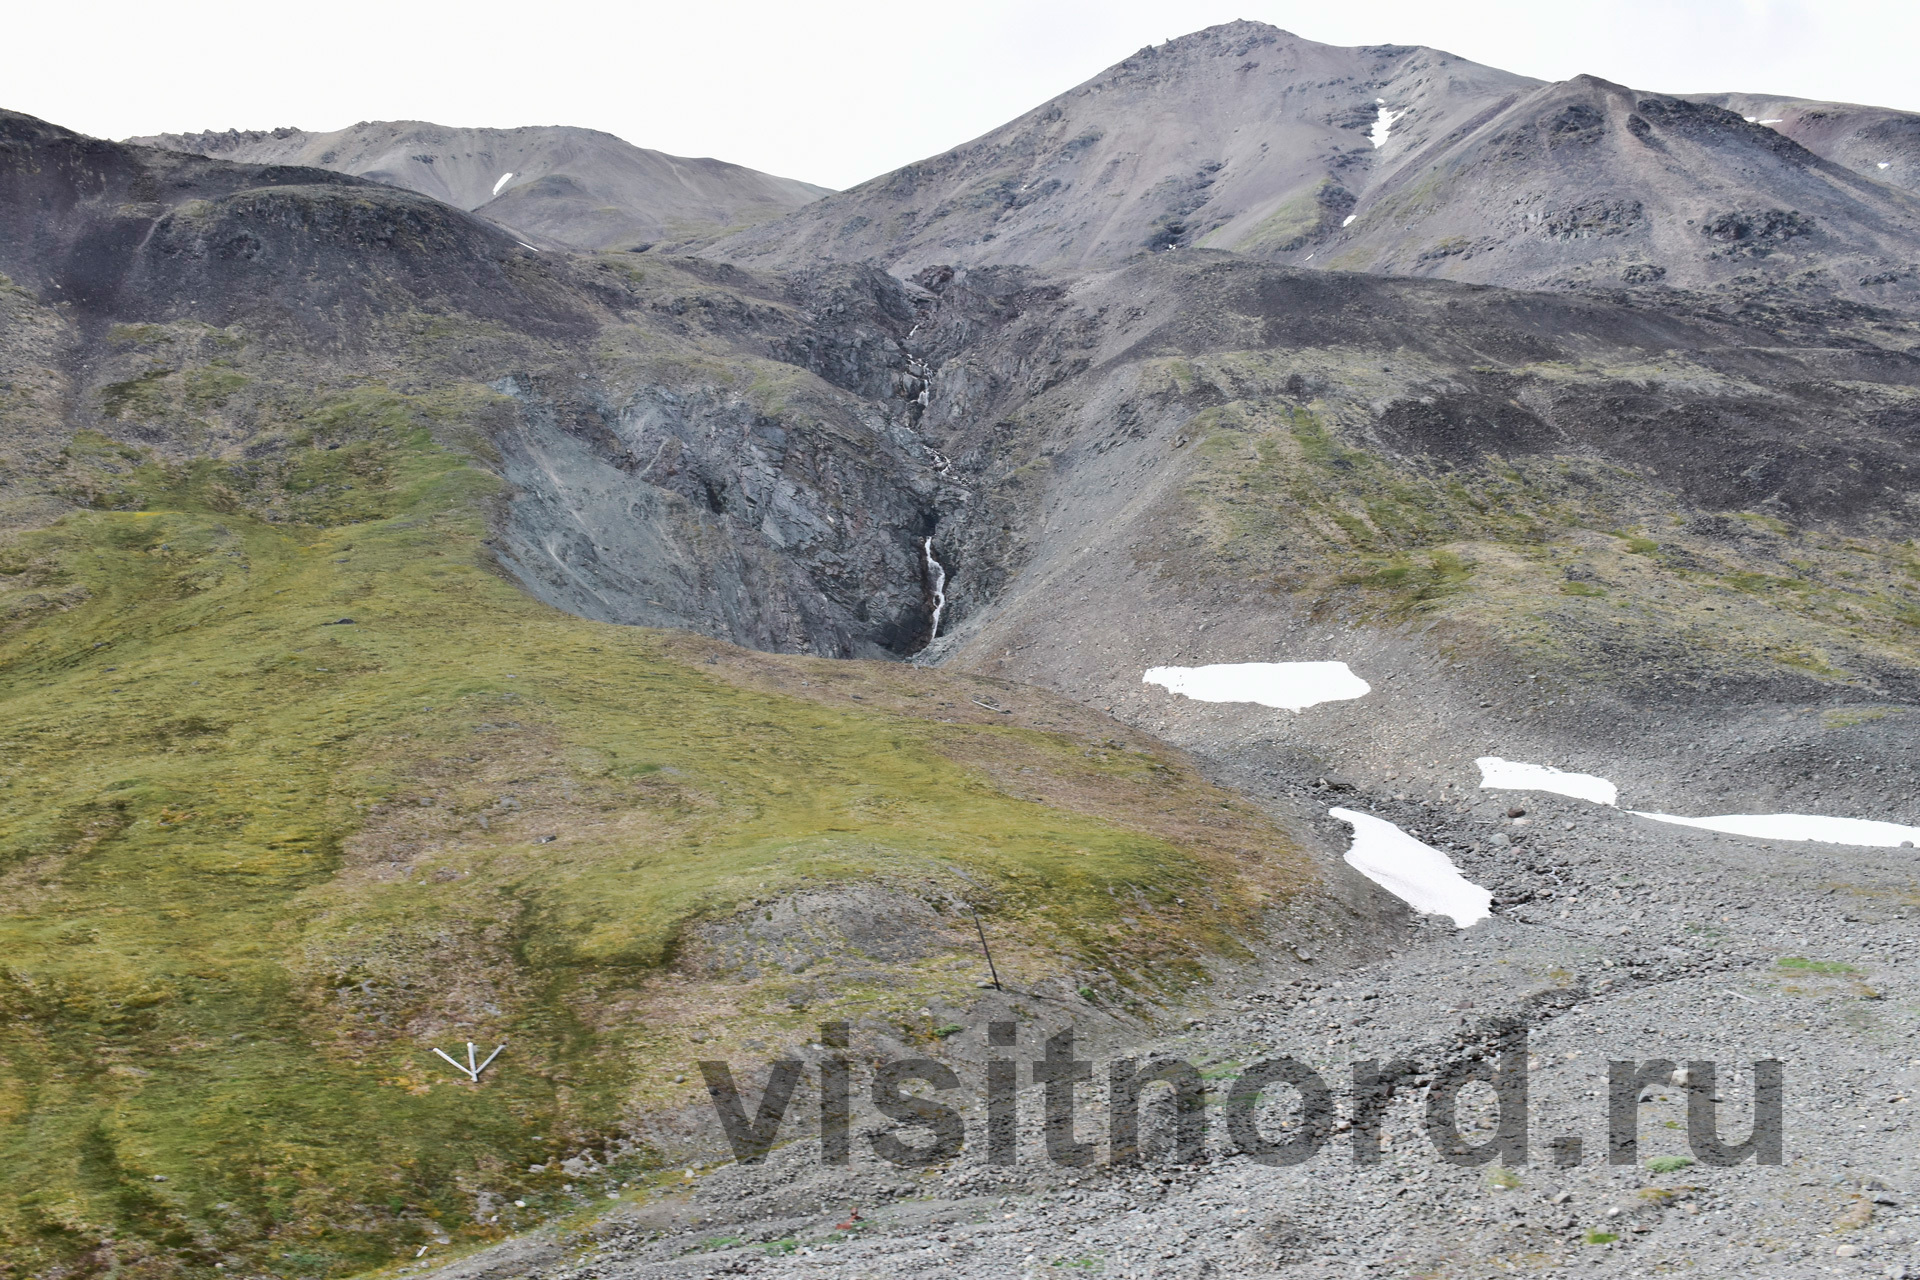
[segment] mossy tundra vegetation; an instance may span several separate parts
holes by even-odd
[[[755,1057],[832,1015],[882,1025],[907,1042],[932,1042],[928,1002],[963,1008],[982,974],[970,937],[937,918],[976,905],[1003,943],[999,962],[1025,982],[1060,972],[1117,1008],[1154,1002],[1257,934],[1261,913],[1311,880],[1286,837],[1163,751],[1062,701],[897,665],[773,657],[681,635],[590,622],[538,605],[494,569],[483,545],[499,483],[456,444],[485,387],[403,391],[359,380],[282,400],[256,389],[253,460],[172,462],[103,434],[76,432],[51,472],[76,508],[4,541],[4,891],[0,1101],[8,1184],[0,1229],[18,1274],[105,1257],[142,1273],[196,1272],[223,1258],[285,1275],[361,1269],[443,1237],[496,1237],[573,1201],[527,1166],[614,1141],[647,1115],[688,1105],[686,1034],[702,1032],[702,1056]],[[861,885],[931,905],[934,933],[899,958],[840,955],[817,967],[690,963],[702,923],[769,909],[803,889]],[[101,417],[218,430],[199,416],[262,380],[240,336],[148,327],[115,335],[120,344],[230,352],[94,388]],[[509,1049],[479,1087],[429,1051],[470,1040]],[[624,1167],[637,1173],[663,1154],[640,1145]]]
[[[1912,539],[1913,326],[1884,316],[1723,314],[1697,296],[1658,308],[1297,270],[1203,252],[1158,255],[1065,288],[1008,268],[932,275],[914,290],[869,267],[761,276],[711,261],[537,254],[467,214],[353,178],[116,147],[0,112],[0,552],[0,1255],[11,1276],[351,1275],[439,1246],[487,1241],[581,1206],[580,1153],[597,1192],[679,1165],[703,1102],[689,1060],[763,1061],[843,1017],[870,1043],[940,1048],[977,997],[976,907],[1006,975],[1111,1022],[1145,1025],[1265,942],[1296,941],[1339,910],[1291,831],[1155,740],[1039,688],[892,661],[832,661],[802,654],[909,654],[928,638],[916,545],[935,532],[953,584],[950,625],[1026,608],[1070,650],[1094,627],[1128,641],[1112,601],[1018,589],[1022,569],[1097,530],[1129,572],[1156,573],[1215,610],[1396,628],[1431,620],[1487,664],[1546,666],[1591,697],[1641,697],[1651,676],[1849,696],[1830,713],[1869,727],[1914,702],[1920,573]],[[468,1043],[508,1048],[479,1085],[432,1055]],[[1065,666],[1021,673],[1063,687]]]
[[[759,1062],[839,1017],[886,1043],[935,1046],[979,993],[978,910],[1007,979],[1055,987],[1101,1017],[1139,1024],[1260,942],[1275,914],[1319,900],[1315,874],[1291,836],[1163,746],[1056,696],[927,669],[750,652],[718,640],[592,621],[542,605],[498,565],[499,531],[518,495],[500,474],[529,387],[672,380],[821,455],[848,448],[850,395],[767,350],[799,324],[793,305],[663,265],[545,262],[467,216],[350,180],[256,189],[247,170],[83,141],[22,117],[5,117],[10,148],[62,160],[8,169],[9,279],[0,280],[0,501],[0,1275],[354,1274],[435,1246],[493,1239],[584,1203],[562,1161],[590,1151],[611,1180],[634,1181],[696,1149],[694,1056]],[[108,194],[63,216],[158,228],[97,246],[84,275],[18,188],[80,173]],[[115,203],[115,184],[154,182],[182,189],[177,210]],[[478,1085],[431,1054],[508,1046]]]
[[[1190,373],[1238,382],[1239,395],[1189,421],[1200,459],[1187,492],[1199,527],[1207,530],[1213,560],[1256,572],[1320,616],[1352,615],[1392,625],[1420,619],[1499,635],[1515,654],[1583,679],[1616,682],[1643,661],[1664,680],[1765,682],[1785,670],[1869,690],[1888,678],[1903,684],[1920,668],[1920,545],[1887,523],[1845,532],[1754,510],[1704,508],[1619,462],[1583,451],[1483,457],[1463,466],[1416,465],[1353,442],[1377,431],[1362,372],[1326,377],[1339,393],[1303,403],[1288,398],[1270,373],[1264,395],[1246,396],[1247,373],[1271,362],[1262,353],[1234,353]],[[1499,379],[1525,396],[1537,374],[1518,369]],[[1662,377],[1636,387],[1637,394],[1660,396]]]

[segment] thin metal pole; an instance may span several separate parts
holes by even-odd
[[[970,901],[969,908],[975,921],[977,930],[984,954],[988,962],[994,990],[1002,990],[980,918],[976,907]]]

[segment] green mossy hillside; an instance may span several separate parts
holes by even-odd
[[[1196,415],[1181,433],[1195,441],[1198,460],[1185,491],[1207,554],[1170,553],[1183,575],[1197,568],[1263,581],[1324,617],[1343,616],[1394,624],[1418,620],[1442,621],[1569,674],[1632,682],[1651,669],[1686,679],[1769,678],[1774,672],[1869,687],[1883,672],[1920,668],[1920,550],[1909,540],[1796,526],[1763,512],[1702,510],[1623,467],[1580,452],[1506,457],[1490,452],[1466,466],[1405,458],[1363,444],[1373,418],[1350,403],[1300,403],[1283,393],[1273,360],[1261,353],[1240,353],[1168,369],[1168,385],[1206,381],[1235,397]]]
[[[821,1016],[854,1017],[933,1042],[939,1029],[915,1012],[932,999],[959,1008],[979,977],[966,935],[939,922],[965,897],[979,906],[1018,975],[1067,972],[1114,1006],[1153,1000],[1258,932],[1262,910],[1311,882],[1298,851],[1255,813],[1121,729],[1065,702],[905,667],[769,657],[690,637],[591,623],[539,606],[496,572],[483,546],[497,481],[434,439],[485,396],[419,400],[371,383],[305,407],[264,460],[164,464],[135,446],[80,436],[63,463],[84,509],[0,543],[0,1244],[0,1276],[338,1276],[450,1242],[489,1240],[579,1203],[557,1159],[612,1142],[648,1113],[692,1104],[691,1057],[761,1053],[804,1036]],[[725,973],[692,962],[707,929],[850,885],[930,911],[929,943],[904,961],[828,955],[807,968]],[[477,1086],[430,1054],[469,1042],[508,1047]],[[187,399],[213,384],[166,374],[124,394]],[[655,1156],[623,1146],[633,1177]],[[718,1023],[698,1052],[684,1033]]]

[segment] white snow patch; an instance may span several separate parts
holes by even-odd
[[[1743,117],[1746,122],[1752,123],[1757,122],[1758,118],[1757,117],[1747,116],[1748,117]]]
[[[537,248],[525,242],[516,240],[515,243],[534,252],[540,252]]]
[[[1629,810],[1637,816],[1656,821],[1763,839],[1822,842],[1888,848],[1907,846],[1920,848],[1920,828],[1884,821],[1800,814],[1721,815],[1695,818]]]
[[[1783,118],[1763,118],[1757,122],[1765,125],[1769,125],[1783,122]]]
[[[1448,915],[1463,929],[1490,917],[1491,892],[1467,880],[1447,855],[1413,838],[1391,822],[1344,808],[1331,808],[1329,815],[1354,827],[1353,843],[1343,859],[1366,877],[1424,914]]]
[[[1877,167],[1882,170],[1887,169],[1891,167],[1891,162],[1885,161],[1877,162]]]
[[[1394,112],[1387,109],[1383,100],[1376,100],[1378,107],[1378,114],[1369,134],[1370,141],[1375,149],[1382,147],[1389,139],[1391,127],[1395,121],[1404,116],[1405,112]]]
[[[1156,667],[1146,671],[1142,682],[1159,685],[1191,699],[1208,702],[1247,702],[1296,711],[1325,702],[1356,699],[1371,693],[1371,685],[1353,673],[1344,661],[1310,662],[1215,664],[1198,667]]]
[[[1617,803],[1617,788],[1610,780],[1594,775],[1561,771],[1557,768],[1501,759],[1497,757],[1480,757],[1476,761],[1482,773],[1481,788],[1544,791],[1611,806]]]
[[[508,172],[502,174],[492,188],[492,194],[497,196],[503,188],[514,176],[514,172]]]
[[[1350,214],[1342,221],[1341,226],[1344,227],[1351,225],[1357,218],[1357,214]]]

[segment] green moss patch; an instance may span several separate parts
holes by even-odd
[[[439,1238],[479,1243],[574,1206],[556,1159],[607,1142],[638,1115],[697,1102],[684,1076],[694,1056],[764,1056],[830,1014],[883,1023],[933,1044],[954,1024],[914,1012],[931,998],[956,1008],[981,976],[962,901],[979,907],[1006,977],[1068,973],[1120,1003],[1150,1001],[1256,931],[1264,908],[1312,883],[1305,859],[1266,820],[1103,719],[1041,694],[994,692],[1011,716],[981,710],[966,679],[898,666],[770,657],[684,636],[594,624],[540,607],[495,572],[482,547],[494,481],[433,439],[486,393],[421,400],[371,385],[300,406],[284,418],[284,447],[259,460],[171,468],[108,440],[79,441],[70,467],[93,506],[4,545],[0,678],[0,1251],[21,1273],[215,1275],[215,1261],[251,1274],[334,1276],[385,1264]],[[929,911],[926,944],[906,958],[831,952],[798,969],[721,970],[710,963],[714,928],[851,886]],[[477,1085],[432,1055],[508,1046]],[[210,375],[177,394],[253,394]]]
[[[1776,967],[1789,973],[1825,976],[1857,976],[1862,971],[1854,966],[1840,961],[1824,961],[1789,955],[1776,961]]]
[[[1476,461],[1405,458],[1354,442],[1379,433],[1374,410],[1396,391],[1382,366],[1326,356],[1314,376],[1351,381],[1338,395],[1301,403],[1302,377],[1276,352],[1236,352],[1163,362],[1181,395],[1208,392],[1218,403],[1192,417],[1177,436],[1197,445],[1185,492],[1182,541],[1167,541],[1160,554],[1169,574],[1185,582],[1223,575],[1289,595],[1315,616],[1399,624],[1426,618],[1569,675],[1631,681],[1655,669],[1701,680],[1791,673],[1825,682],[1861,683],[1874,668],[1920,666],[1920,600],[1910,579],[1911,545],[1856,536],[1841,538],[1750,513],[1698,513],[1624,468],[1589,456],[1483,456]],[[1542,367],[1529,373],[1545,387],[1595,376],[1592,370]]]

